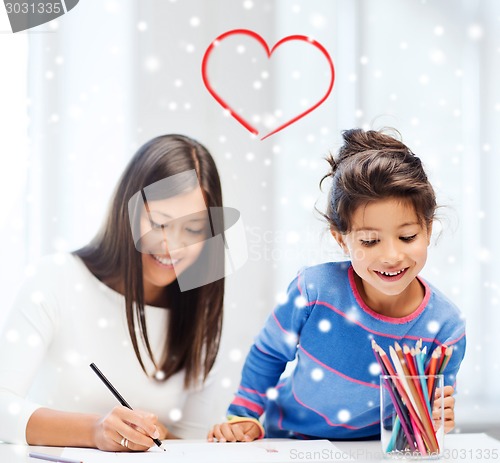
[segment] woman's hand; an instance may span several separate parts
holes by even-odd
[[[444,386],[444,429],[445,433],[450,432],[455,426],[455,417],[454,412],[455,400],[453,396],[454,392],[454,388],[451,386]],[[433,411],[432,415],[435,425],[439,425],[439,421],[441,417],[440,404],[442,392],[441,388],[436,388],[433,407]]]
[[[261,430],[257,424],[251,421],[242,421],[233,423],[227,422],[220,424],[214,425],[207,435],[208,441],[213,442],[215,438],[219,442],[249,442],[259,438],[261,434]]]
[[[93,435],[96,448],[107,451],[145,451],[155,445],[152,438],[164,439],[167,438],[168,432],[167,428],[159,423],[158,417],[153,414],[137,410],[131,410],[122,406],[118,406],[105,416],[98,419],[95,424],[93,430]]]

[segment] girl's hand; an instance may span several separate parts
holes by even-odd
[[[101,450],[118,452],[123,451],[146,451],[155,444],[151,438],[165,439],[169,431],[164,426],[159,423],[158,419],[155,415],[138,410],[131,410],[122,406],[118,406],[105,416],[98,419],[95,424],[93,430],[93,436],[96,448]]]
[[[454,412],[455,400],[453,396],[454,392],[454,388],[451,386],[444,386],[444,429],[445,433],[450,432],[455,426],[455,417]],[[442,392],[441,388],[436,388],[434,401],[433,412],[433,418],[435,425],[439,426],[440,412],[439,407],[441,403],[436,401],[441,398]]]
[[[214,425],[207,435],[208,441],[213,442],[215,438],[219,442],[249,442],[259,438],[261,434],[261,430],[257,424],[251,421],[244,421],[240,422],[232,423],[227,422],[220,424]]]

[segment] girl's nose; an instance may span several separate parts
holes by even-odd
[[[383,249],[383,254],[382,258],[383,262],[387,263],[392,264],[396,263],[402,260],[402,252],[400,248],[398,243],[391,241],[387,241]]]

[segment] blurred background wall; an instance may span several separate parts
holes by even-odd
[[[424,162],[443,206],[424,275],[459,305],[468,320],[468,349],[458,381],[458,429],[491,429],[499,422],[500,390],[499,348],[496,335],[500,322],[499,273],[495,267],[500,258],[499,220],[500,174],[500,3],[494,0],[145,0],[81,0],[77,7],[59,19],[23,33],[10,34],[6,14],[0,13],[0,52],[2,57],[0,121],[0,237],[3,242],[0,268],[0,324],[16,290],[31,264],[44,254],[72,250],[88,242],[101,224],[113,188],[126,163],[141,144],[160,133],[185,133],[204,143],[214,155],[222,177],[225,204],[239,209],[245,226],[249,259],[243,268],[227,278],[226,310],[221,387],[221,414],[236,388],[242,363],[256,333],[300,267],[342,257],[314,208],[324,209],[326,192],[317,187],[326,170],[325,155],[341,146],[341,131],[353,127],[374,128],[397,127],[403,139]],[[298,34],[314,38],[327,49],[335,65],[335,84],[331,95],[317,110],[282,131],[262,141],[229,116],[202,85],[201,62],[208,45],[221,33],[241,28],[259,33],[270,47],[285,36]],[[321,97],[328,85],[328,73],[320,53],[305,44],[289,43],[276,50],[269,61],[258,43],[242,36],[225,40],[226,53],[211,58],[209,69],[214,86],[264,133],[305,109]]]

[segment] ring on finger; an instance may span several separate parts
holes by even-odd
[[[120,445],[124,447],[128,448],[128,443],[129,443],[128,439],[127,439],[123,437],[120,442]]]

